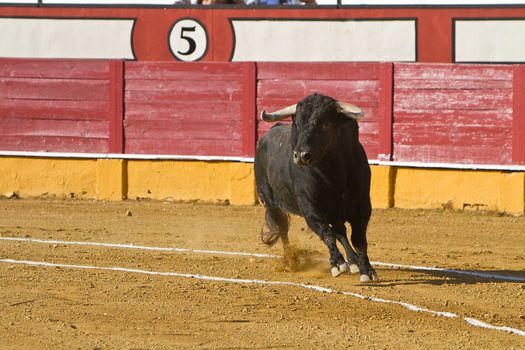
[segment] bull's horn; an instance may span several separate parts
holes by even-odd
[[[296,113],[296,104],[292,105],[272,113],[266,113],[265,109],[261,113],[261,119],[267,122],[274,122],[282,120],[288,118],[292,116]]]
[[[364,115],[363,111],[358,107],[350,103],[339,101],[337,101],[337,105],[338,105],[340,109],[339,111],[349,117],[354,119],[358,121],[362,119]]]

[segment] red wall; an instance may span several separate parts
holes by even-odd
[[[109,108],[110,64],[104,61],[18,60],[0,59],[0,150],[31,151],[82,152],[109,152],[109,127],[108,120]]]
[[[23,60],[0,60],[0,150],[105,153],[238,156],[253,156],[257,137],[270,127],[267,123],[255,121],[263,108],[271,111],[295,103],[307,94],[317,92],[360,105],[367,116],[360,125],[361,138],[370,159],[419,162],[516,165],[525,163],[525,65],[472,65],[361,63],[213,63]]]
[[[239,156],[242,149],[243,63],[192,64],[184,63],[175,64],[169,63],[129,62],[126,64],[125,83],[125,108],[124,123],[126,152],[141,154],[177,154]]]
[[[396,64],[394,78],[394,160],[399,161],[411,161],[461,163],[488,164],[512,164],[513,113],[513,66],[435,65],[420,65]]]

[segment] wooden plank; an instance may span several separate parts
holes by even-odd
[[[50,100],[6,100],[0,99],[0,118],[46,119],[58,119],[81,120],[107,120],[107,116],[109,103],[102,101],[95,103],[91,101],[72,101]]]
[[[109,72],[109,67],[106,61],[84,60],[69,60],[47,59],[18,59],[0,58],[0,77],[34,78],[77,79],[107,79]]]
[[[201,140],[189,139],[183,142],[174,143],[172,139],[166,139],[158,138],[156,139],[126,139],[126,151],[131,154],[160,154],[183,155],[195,155],[222,156],[239,156],[241,147],[240,143],[237,143],[226,140],[216,141],[218,140],[207,140],[203,141]]]
[[[242,144],[242,155],[248,157],[253,157],[255,154],[256,140],[256,122],[257,114],[256,116],[257,92],[257,65],[253,62],[245,62],[243,65],[243,75],[242,80],[243,88],[242,111],[241,117],[242,123],[241,122]]]
[[[110,65],[109,86],[109,93],[108,97],[109,103],[109,111],[108,115],[109,123],[109,130],[108,147],[111,153],[124,153],[123,127],[124,111],[124,65],[123,61],[112,61],[108,64]]]
[[[242,78],[243,70],[242,63],[220,62],[152,62],[125,62],[126,72],[126,80],[185,80],[198,81],[202,80],[206,81],[213,80],[238,80]]]
[[[163,82],[153,81],[153,84],[146,84],[141,86],[134,83],[130,84],[126,81],[125,102],[148,102],[185,101],[196,101],[196,103],[202,103],[205,101],[233,101],[242,99],[242,85],[240,81],[213,81],[194,83],[196,82]]]
[[[209,123],[220,122],[229,122],[233,119],[241,118],[242,112],[242,101],[205,101],[197,103],[192,101],[176,101],[154,102],[147,101],[141,102],[130,101],[126,103],[125,118],[129,120],[182,120],[180,121],[201,119]]]
[[[424,89],[428,90],[453,89],[467,90],[498,89],[512,89],[512,80],[489,80],[490,78],[486,80],[472,79],[460,79],[456,80],[452,79],[435,79],[413,80],[407,80],[399,79],[395,81],[395,90],[407,90]]]
[[[395,145],[394,161],[400,161],[442,163],[477,164],[502,164],[500,165],[512,164],[511,147],[502,149],[489,146],[480,147],[479,145],[458,147],[444,147],[440,145],[423,145],[416,147],[409,145]]]
[[[389,63],[382,63],[379,68],[380,73],[379,77],[378,116],[378,153],[377,157],[381,160],[389,161],[392,159],[393,147],[393,97],[393,64]]]
[[[21,151],[48,152],[71,152],[94,153],[108,153],[107,142],[107,138],[66,137],[48,136],[21,136],[4,136],[0,137],[0,150]]]
[[[96,120],[95,121],[61,120],[22,119],[16,118],[0,118],[0,136],[48,136],[98,138],[108,138],[109,131],[108,128],[108,122]]]
[[[396,82],[399,80],[443,80],[447,81],[460,80],[480,80],[484,81],[489,80],[504,80],[508,81],[512,80],[512,67],[504,65],[493,65],[445,64],[426,64],[422,63],[418,64],[400,63],[395,63],[395,78]]]
[[[106,101],[108,94],[109,84],[107,80],[66,79],[50,79],[20,78],[0,78],[0,99],[23,99],[46,100],[63,100],[86,101]]]
[[[276,79],[285,80],[319,80],[323,81],[332,80],[378,80],[378,63],[358,63],[336,62],[295,62],[291,63],[279,62],[262,62],[258,64],[258,80]]]
[[[378,139],[379,133],[379,122],[370,122],[360,121],[359,124],[359,134],[373,134],[376,138],[376,142],[379,142],[379,137]]]
[[[496,148],[504,148],[511,145],[511,138],[507,137],[512,133],[512,127],[497,127],[463,126],[452,124],[445,125],[437,124],[402,124],[396,123],[394,126],[394,143],[396,148],[399,145],[411,145],[415,146],[428,145],[440,145],[446,148],[451,148],[456,146],[471,145],[490,146]]]
[[[511,107],[512,103],[512,90],[508,89],[492,90],[494,89],[487,89],[485,90],[415,90],[411,91],[405,90],[395,90],[394,113],[400,110],[405,111],[427,109],[442,110],[459,109],[482,110],[505,109]]]
[[[296,99],[297,102],[305,97],[314,93],[320,93],[338,99],[356,104],[359,102],[369,105],[377,102],[378,96],[378,82],[369,80],[360,80],[356,81],[348,80],[334,80],[330,81],[316,80],[263,80],[258,83],[257,95],[259,99],[282,98],[284,92],[287,99]]]
[[[183,91],[186,92],[210,91],[219,93],[223,90],[230,92],[238,91],[242,90],[242,79],[232,80],[198,81],[190,80],[169,80],[165,79],[153,80],[146,80],[138,79],[136,80],[126,81],[126,91],[130,92],[135,91],[164,92],[168,91],[179,92]]]
[[[436,110],[430,109],[405,111],[396,109],[394,117],[395,123],[425,123],[462,125],[483,126],[500,126],[507,127],[512,124],[512,109],[508,108],[499,110]]]
[[[241,122],[212,124],[206,123],[181,123],[178,121],[158,121],[126,120],[124,124],[126,140],[137,138],[145,139],[149,138],[154,139],[158,138],[184,141],[193,139],[220,140],[241,140]]]
[[[512,118],[513,122],[512,133],[512,160],[514,164],[525,164],[525,65],[521,65],[514,67],[514,77],[513,84],[514,82],[513,97],[513,114]]]

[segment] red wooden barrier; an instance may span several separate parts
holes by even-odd
[[[395,64],[394,85],[394,161],[407,161],[476,164],[512,164],[513,96],[513,68],[509,66],[483,65]]]
[[[366,117],[360,124],[360,138],[370,159],[391,160],[405,162],[518,165],[525,165],[525,66],[367,63],[198,63],[0,59],[0,151],[23,151],[191,155],[253,157],[256,140],[272,125],[256,120],[262,109],[273,110],[295,103],[307,95],[316,92],[354,103],[364,110]]]
[[[15,151],[94,152],[108,152],[109,68],[108,62],[100,61],[33,60],[0,59],[0,149]]]
[[[248,110],[248,106],[243,108],[244,98],[243,88],[245,71],[245,65],[241,63],[199,63],[126,62],[125,67],[125,149],[127,153],[142,154],[208,155],[217,156],[243,156],[243,109]]]

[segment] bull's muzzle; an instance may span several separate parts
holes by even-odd
[[[293,156],[293,160],[295,164],[302,165],[310,165],[313,159],[313,156],[311,151],[307,150],[302,150],[300,151],[294,151]]]

